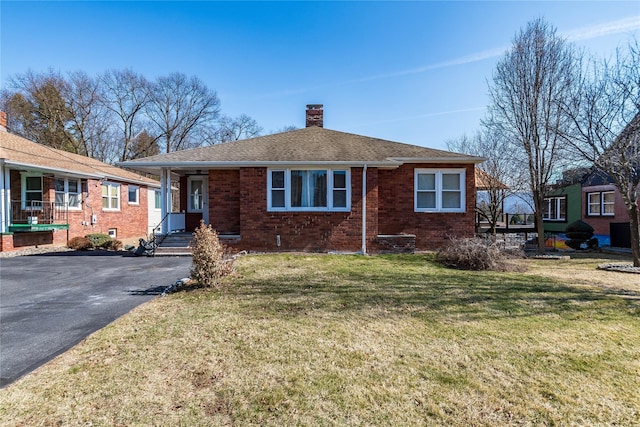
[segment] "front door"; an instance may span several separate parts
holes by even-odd
[[[205,224],[209,224],[209,216],[207,180],[207,176],[189,176],[187,182],[187,209],[186,228],[189,230],[193,230],[199,225],[200,219],[204,220]]]

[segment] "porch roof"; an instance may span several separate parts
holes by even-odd
[[[358,135],[316,127],[309,127],[303,129],[187,150],[132,160],[120,163],[121,166],[136,170],[157,172],[160,168],[184,169],[195,169],[282,165],[361,165],[365,163],[371,166],[394,168],[404,163],[444,163],[473,164],[483,162],[483,158]]]

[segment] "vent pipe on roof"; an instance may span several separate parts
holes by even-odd
[[[306,112],[306,127],[323,127],[323,104],[308,104]]]

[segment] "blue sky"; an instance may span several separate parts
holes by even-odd
[[[633,35],[640,39],[640,1],[500,2],[427,1],[417,2],[261,2],[83,1],[0,1],[0,82],[4,88],[9,76],[27,71],[85,71],[92,75],[111,69],[131,68],[151,79],[175,71],[197,76],[218,93],[224,115],[249,114],[269,133],[290,124],[303,128],[305,104],[322,103],[325,107],[325,127],[332,129],[436,148],[444,148],[447,140],[475,132],[488,104],[487,83],[501,54],[508,48],[515,34],[531,20],[541,16],[588,53],[599,56],[612,56],[616,47],[625,45]]]

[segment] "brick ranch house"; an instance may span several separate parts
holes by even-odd
[[[160,210],[159,183],[135,173],[83,156],[47,147],[8,132],[6,126],[7,121],[5,112],[0,112],[0,252],[42,245],[65,246],[71,238],[92,233],[109,234],[120,240],[147,236],[149,229],[160,222]]]
[[[426,250],[440,248],[451,236],[466,237],[475,235],[475,166],[482,158],[324,129],[323,105],[307,105],[306,128],[292,131],[122,162],[124,167],[160,175],[162,188],[162,216],[169,212],[168,221],[162,223],[164,234],[180,229],[194,230],[202,219],[216,230],[224,241],[236,248],[263,251],[324,251],[369,252]],[[180,213],[170,213],[168,191],[174,178],[181,182]]]

